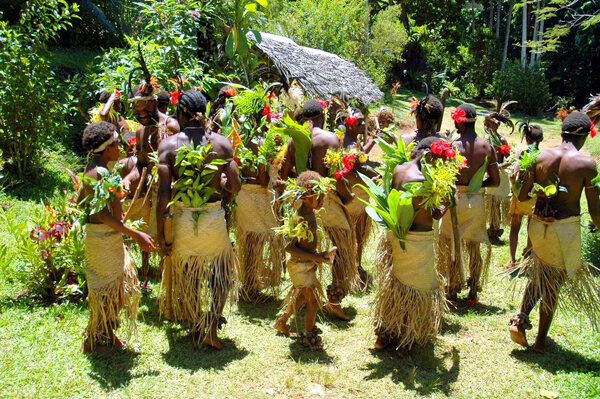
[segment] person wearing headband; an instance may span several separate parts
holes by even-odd
[[[128,251],[123,244],[123,234],[130,236],[139,244],[141,250],[145,252],[155,250],[153,239],[144,232],[134,230],[124,224],[120,198],[125,195],[116,191],[114,198],[101,211],[89,215],[85,228],[86,232],[85,239],[86,275],[89,293],[88,297],[90,313],[88,324],[84,333],[83,352],[110,353],[114,347],[126,348],[125,341],[117,337],[114,331],[119,327],[121,311],[124,307],[129,321],[134,324],[139,300],[139,285],[134,266],[130,260]],[[89,124],[84,131],[82,142],[84,148],[89,151],[91,159],[83,174],[89,179],[98,180],[104,179],[108,175],[107,164],[118,159],[120,151],[119,135],[114,129],[114,125],[107,122],[97,122]],[[79,203],[88,204],[84,199],[96,194],[89,182],[85,181],[79,196]]]
[[[451,301],[455,301],[467,282],[469,289],[467,302],[468,306],[474,306],[477,302],[482,283],[486,278],[491,256],[491,246],[486,229],[486,215],[483,194],[485,187],[497,187],[500,182],[498,166],[495,149],[483,138],[479,137],[475,131],[476,111],[471,104],[462,104],[452,112],[451,116],[460,135],[453,144],[458,150],[461,156],[465,157],[467,163],[460,170],[457,181],[456,208],[457,223],[453,223],[449,212],[445,214],[440,225],[440,238],[438,242],[438,267],[446,282],[446,296]],[[468,281],[464,281],[465,272],[461,268],[461,262],[458,254],[454,254],[453,243],[453,230],[457,226],[463,243],[465,259],[468,259],[469,277]],[[486,259],[482,258],[480,244],[484,244],[487,249]],[[488,173],[485,178],[483,172]]]
[[[533,195],[537,196],[532,218],[528,226],[528,233],[532,246],[532,254],[518,267],[520,275],[525,274],[529,279],[519,311],[510,321],[510,336],[514,342],[527,347],[526,330],[532,328],[529,316],[535,305],[540,301],[538,333],[532,350],[542,352],[551,349],[552,342],[546,338],[560,297],[566,304],[566,308],[579,313],[585,313],[591,321],[592,326],[597,329],[600,313],[600,289],[592,273],[592,266],[581,259],[581,193],[585,192],[588,211],[594,225],[600,228],[600,204],[596,163],[594,159],[580,152],[588,136],[594,137],[596,133],[594,125],[585,113],[573,112],[564,119],[561,128],[562,143],[558,146],[541,151],[525,176],[519,194],[519,200],[524,201]]]

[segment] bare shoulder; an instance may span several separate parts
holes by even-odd
[[[171,136],[166,137],[159,145],[158,149],[159,161],[164,162],[175,154],[179,146],[189,144],[189,140],[187,136],[183,133],[178,133]]]
[[[334,133],[320,129],[313,129],[312,139],[315,146],[320,146],[330,148],[337,148],[340,146],[340,142],[338,138]]]
[[[233,157],[233,149],[229,140],[225,137],[217,133],[211,132],[209,133],[207,132],[206,136],[209,141],[211,145],[211,150],[216,153],[219,158],[224,159],[229,159]]]
[[[169,117],[168,117],[167,121],[166,126],[168,130],[175,134],[176,133],[180,132],[180,126],[178,122],[175,118]]]

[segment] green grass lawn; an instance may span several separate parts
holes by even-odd
[[[319,398],[455,397],[464,398],[482,397],[513,398],[550,397],[575,398],[600,396],[600,333],[594,332],[581,314],[559,310],[549,332],[559,346],[551,353],[540,355],[523,349],[510,341],[507,322],[519,305],[523,281],[518,282],[516,291],[500,266],[508,260],[508,246],[494,247],[489,280],[476,307],[468,308],[463,304],[447,313],[442,333],[432,344],[417,348],[405,358],[397,358],[392,350],[379,352],[372,349],[375,338],[370,320],[376,288],[346,298],[342,304],[352,320],[346,323],[320,315],[325,352],[311,352],[292,339],[278,335],[271,326],[276,319],[283,291],[277,301],[258,305],[239,303],[227,308],[228,322],[221,334],[225,347],[222,351],[195,346],[182,325],[161,320],[157,313],[158,279],[152,282],[153,293],[144,294],[136,334],[130,341],[132,350],[107,358],[80,353],[81,334],[88,320],[87,302],[44,305],[25,296],[15,300],[13,295],[22,289],[20,280],[11,277],[16,273],[22,276],[26,271],[10,248],[0,258],[0,397],[112,397],[174,397]],[[70,181],[52,166],[60,159],[51,157],[46,174],[18,193],[20,200],[5,190],[0,196],[0,202],[12,221],[33,220],[43,209],[42,198],[60,196],[60,188],[70,186]],[[558,122],[548,119],[534,119],[543,124],[548,138],[558,138]],[[367,244],[364,266],[373,274],[375,239]],[[407,118],[408,104],[404,100],[393,107],[398,117]],[[534,338],[538,315],[536,310],[531,314],[534,327],[529,339]],[[5,243],[7,226],[0,226],[0,243]],[[524,226],[521,231],[519,254],[525,241]],[[513,136],[508,140],[515,145],[519,137]],[[507,241],[508,231],[501,237]],[[446,114],[445,125],[451,119]]]
[[[353,318],[349,323],[334,321],[322,315],[318,323],[323,330],[324,352],[312,352],[291,339],[277,335],[271,327],[277,316],[279,301],[258,305],[240,303],[229,308],[227,325],[221,335],[226,346],[221,352],[205,347],[195,347],[182,326],[159,319],[157,315],[157,296],[153,293],[143,296],[137,335],[131,339],[132,350],[112,357],[99,357],[80,353],[81,335],[88,316],[86,303],[45,306],[24,298],[13,300],[5,289],[0,306],[0,395],[7,397],[237,397],[392,397],[430,396],[435,397],[538,397],[555,393],[565,398],[595,397],[600,394],[600,334],[592,331],[581,315],[559,311],[549,333],[559,345],[553,353],[542,355],[524,350],[510,341],[506,323],[519,303],[519,293],[513,296],[509,278],[502,276],[499,265],[507,260],[507,246],[494,248],[490,279],[477,306],[469,309],[462,305],[447,314],[442,333],[431,345],[417,348],[406,358],[397,358],[392,351],[377,352],[371,349],[375,338],[370,320],[374,291],[348,297],[342,305]],[[370,241],[365,263],[372,272],[375,241]],[[537,327],[537,310],[531,317]]]

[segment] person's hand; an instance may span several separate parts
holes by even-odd
[[[129,179],[125,178],[121,181],[121,185],[123,189],[127,194],[129,194],[131,190],[130,191],[131,186],[131,182]]]
[[[149,235],[143,232],[137,232],[138,234],[134,237],[136,241],[140,247],[141,251],[146,252],[150,252],[155,250],[156,249],[154,241]]]
[[[335,256],[337,249],[337,247],[335,246],[326,251],[321,253],[321,255],[323,258],[323,262],[320,263],[328,263],[332,262]]]

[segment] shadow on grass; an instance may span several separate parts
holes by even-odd
[[[293,342],[290,343],[289,347],[290,351],[290,355],[294,361],[298,363],[309,364],[333,364],[333,358],[327,354],[326,350],[324,349],[320,351],[312,350],[309,348],[302,345],[298,340],[298,338],[292,338]]]
[[[495,315],[504,313],[506,310],[493,305],[489,305],[484,303],[479,302],[472,306],[467,306],[467,300],[459,299],[458,302],[453,305],[449,305],[449,311],[453,314],[459,316],[464,316],[473,313],[481,315]]]
[[[459,333],[461,331],[465,329],[466,328],[459,323],[456,323],[452,322],[446,318],[444,320],[443,318],[443,323],[441,331],[441,335],[447,335],[445,334],[455,335]]]
[[[429,395],[436,392],[441,392],[448,396],[451,392],[453,383],[457,380],[460,367],[460,360],[459,351],[454,347],[449,351],[443,353],[441,357],[436,357],[434,353],[434,343],[423,346],[415,346],[408,354],[401,358],[396,355],[396,351],[391,346],[391,349],[378,351],[372,348],[370,352],[381,361],[374,363],[370,363],[365,367],[372,372],[364,379],[371,380],[378,380],[388,375],[395,384],[402,383],[406,389],[414,390],[421,395]],[[449,367],[444,364],[450,362]]]
[[[271,321],[276,321],[281,304],[280,300],[274,297],[274,300],[263,303],[252,303],[240,301],[237,302],[237,306],[239,313],[245,317],[250,323],[257,324],[263,324],[266,320]]]
[[[103,389],[108,391],[117,389],[128,385],[131,380],[135,378],[142,378],[148,375],[158,375],[158,372],[149,372],[144,371],[143,375],[136,376],[131,374],[131,370],[135,363],[135,359],[139,354],[130,350],[119,352],[112,355],[103,356],[97,355],[88,355],[92,370],[90,373],[90,377],[97,381]]]
[[[576,372],[585,373],[592,372],[598,376],[600,368],[600,361],[585,357],[578,353],[565,348],[557,344],[556,348],[549,352],[545,353],[538,353],[528,349],[512,349],[511,356],[520,361],[535,364],[547,371],[554,374],[561,372],[569,373]]]
[[[229,363],[242,359],[248,355],[248,351],[237,347],[235,341],[228,339],[220,339],[223,346],[223,350],[217,350],[211,347],[204,345],[196,345],[191,335],[187,334],[182,330],[178,328],[168,328],[166,333],[169,344],[169,350],[163,354],[163,358],[166,363],[173,367],[182,368],[193,371],[201,369],[210,369],[223,370]]]

